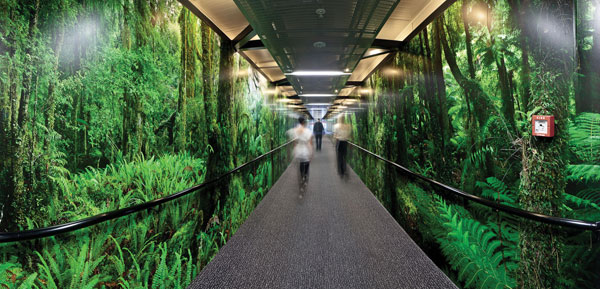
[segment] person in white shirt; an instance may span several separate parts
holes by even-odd
[[[333,126],[334,137],[337,141],[336,145],[338,174],[342,177],[347,177],[346,158],[348,144],[348,141],[351,135],[351,128],[349,124],[344,123],[344,116],[338,118],[338,123]]]
[[[311,130],[306,127],[306,121],[304,117],[299,117],[297,126],[289,131],[288,132],[289,134],[295,141],[294,147],[292,152],[295,160],[299,161],[300,167],[300,199],[304,193],[305,193],[308,181],[309,165],[313,155],[313,134]]]

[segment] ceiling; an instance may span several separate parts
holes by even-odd
[[[446,9],[455,0],[178,0],[200,18],[221,36],[233,41],[239,54],[245,58],[276,87],[282,96],[296,100],[290,103],[292,109],[306,111],[305,107],[322,109],[335,100],[357,94],[355,87],[359,87],[381,63],[432,20],[434,16]],[[334,71],[341,75],[312,76],[294,75],[306,71]],[[342,109],[334,109],[338,114]]]

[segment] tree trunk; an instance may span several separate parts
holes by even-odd
[[[55,121],[55,108],[56,106],[54,96],[55,88],[60,76],[59,73],[59,63],[60,55],[62,50],[64,39],[64,33],[65,31],[64,22],[60,21],[54,47],[53,72],[51,72],[55,74],[50,77],[48,87],[48,93],[46,105],[47,110],[46,115],[46,127],[49,133],[51,133],[54,131]],[[50,138],[45,138],[44,145],[45,151],[49,151],[50,142]],[[66,9],[64,6],[62,9]]]
[[[565,0],[549,2],[539,2],[534,9],[538,14],[539,24],[531,28],[538,32],[532,35],[531,42],[532,51],[531,55],[539,72],[532,81],[532,94],[530,107],[540,107],[539,114],[555,116],[555,136],[551,138],[531,137],[531,126],[526,128],[522,145],[522,168],[519,197],[521,208],[543,214],[560,217],[566,183],[565,179],[568,132],[567,127],[570,81],[573,68],[574,43],[570,42],[573,37],[573,2]],[[562,276],[560,269],[562,254],[562,235],[557,227],[534,222],[524,222],[520,226],[520,247],[521,255],[517,278],[520,288],[556,288],[566,276]],[[553,23],[553,25],[541,25],[541,23]],[[560,36],[561,41],[552,41]]]
[[[473,101],[473,119],[467,117],[468,145],[467,155],[470,159],[475,152],[482,150],[484,140],[481,139],[478,133],[481,128],[485,126],[491,113],[495,111],[493,104],[491,104],[488,96],[483,90],[477,82],[464,76],[458,66],[455,53],[450,47],[444,30],[443,17],[439,17],[441,18],[435,22],[438,27],[441,42],[445,57],[453,76],[466,95],[466,99]],[[464,190],[469,191],[473,190],[475,185],[475,181],[484,177],[493,175],[493,167],[491,157],[485,153],[485,164],[483,168],[475,167],[466,160],[463,169],[462,183],[461,185]],[[475,124],[474,118],[478,125]]]
[[[233,168],[233,165],[231,132],[235,127],[232,121],[233,93],[233,55],[234,51],[232,42],[226,39],[221,39],[219,68],[218,91],[217,89],[218,99],[212,96],[209,98],[215,103],[209,103],[211,106],[216,103],[216,114],[212,115],[213,111],[209,110],[211,117],[215,117],[217,119],[211,119],[211,127],[209,135],[209,143],[212,149],[208,156],[207,167],[207,179],[213,179]],[[226,180],[216,185],[214,197],[215,205],[219,200],[223,205],[229,189],[229,180]]]
[[[523,111],[529,111],[529,101],[531,97],[531,79],[530,75],[531,71],[529,61],[529,43],[528,28],[524,20],[524,16],[529,16],[529,0],[510,0],[511,8],[517,16],[517,22],[518,26],[521,31],[520,36],[520,42],[522,55],[521,60],[521,68],[520,77],[522,85],[521,98],[521,104]],[[515,4],[519,1],[518,5]]]
[[[600,112],[600,90],[597,88],[600,87],[600,69],[598,63],[600,63],[600,1],[593,1],[595,8],[593,19],[589,22],[581,21],[582,26],[587,24],[588,27],[583,27],[577,31],[578,35],[577,56],[579,61],[577,71],[577,84],[575,96],[576,113],[587,112]],[[593,41],[590,50],[583,50],[585,35],[579,31],[587,31],[592,30],[592,37]]]
[[[130,109],[131,106],[130,99],[129,87],[124,87],[123,96],[123,102],[124,104],[122,110],[123,119],[122,122],[122,133],[121,150],[125,156],[128,154],[129,148],[129,139]],[[129,20],[130,16],[129,9],[129,2],[127,1],[123,3],[123,25],[121,31],[121,44],[123,49],[129,51],[131,48],[131,34],[129,26]]]
[[[195,28],[194,30],[195,16],[191,16],[191,12],[184,7],[181,12],[179,21],[181,32],[181,76],[179,86],[178,115],[177,122],[177,132],[176,151],[182,151],[186,150],[187,144],[187,137],[188,133],[187,126],[187,109],[188,105],[187,100],[194,98],[196,73],[196,48],[194,38]]]
[[[217,143],[219,131],[219,127],[217,124],[217,99],[213,90],[213,81],[214,77],[212,73],[213,67],[213,33],[208,25],[202,22],[201,26],[202,56],[201,54],[202,71],[202,92],[204,100],[205,118],[205,129],[206,133],[205,140],[208,144],[209,149],[207,151],[209,156],[215,152],[210,152],[210,148],[215,149],[218,145]]]
[[[26,202],[24,177],[25,161],[25,148],[27,132],[27,127],[29,109],[28,108],[32,90],[31,86],[34,62],[33,47],[37,31],[39,4],[39,0],[35,0],[30,12],[28,40],[30,44],[25,50],[24,71],[23,69],[21,95],[19,99],[17,122],[12,126],[13,132],[12,134],[14,138],[12,142],[13,147],[12,170],[12,177],[14,197],[14,201],[13,205],[17,224],[25,225],[25,211],[27,207]],[[17,111],[15,106],[13,112]]]
[[[139,50],[152,45],[151,21],[150,8],[147,1],[143,0],[135,0],[134,2],[136,14],[135,36],[136,44],[135,48]],[[143,109],[144,97],[145,97],[144,93],[132,93],[133,98],[134,110],[132,127],[136,138],[135,149],[131,151],[135,155],[141,155],[146,152],[145,148],[144,131],[146,117]],[[140,79],[144,79],[144,72],[142,69],[143,65],[142,63],[138,63],[135,68],[136,76]]]
[[[493,111],[486,94],[482,89],[477,82],[464,76],[460,70],[456,61],[456,56],[452,49],[449,46],[443,27],[443,18],[440,17],[435,23],[438,27],[445,58],[449,66],[451,72],[453,76],[464,91],[466,95],[470,97],[474,104],[474,112],[480,126],[483,126],[489,117],[489,112]]]
[[[498,71],[502,102],[502,112],[504,117],[508,122],[510,132],[514,132],[516,127],[515,119],[514,100],[512,92],[510,86],[510,82],[509,77],[504,58],[505,57],[501,54],[498,56],[496,56],[496,63]]]
[[[473,63],[472,40],[467,13],[468,7],[467,7],[469,0],[463,0],[461,8],[461,13],[465,34],[465,41],[467,57],[467,62],[468,66],[469,76],[471,79],[475,79],[475,71]]]
[[[382,104],[381,111],[382,124],[385,126],[383,138],[384,145],[383,150],[383,154],[387,159],[396,160],[400,154],[406,154],[406,147],[396,147],[398,141],[394,141],[394,138],[405,138],[402,132],[403,127],[397,125],[401,120],[399,113],[400,108],[396,101],[399,97],[398,90],[398,80],[396,74],[391,72],[397,69],[393,58],[389,62],[382,70],[383,84],[383,97],[378,101]],[[387,191],[384,195],[389,205],[390,214],[397,220],[399,216],[398,205],[398,201],[396,191],[396,169],[384,163],[384,184],[383,188]]]
[[[439,127],[441,138],[441,146],[442,156],[446,155],[446,144],[449,142],[451,133],[450,131],[451,127],[448,112],[446,100],[446,86],[443,73],[442,52],[441,37],[440,35],[442,31],[439,30],[439,26],[435,25],[433,28],[433,45],[434,49],[433,56],[433,74],[436,81],[436,93],[438,101],[439,109],[438,125]],[[442,157],[442,160],[445,164],[445,159]],[[438,22],[442,20],[434,20]]]
[[[234,98],[233,84],[234,82],[234,52],[233,43],[226,39],[221,39],[219,70],[219,81],[218,94],[219,98],[218,105],[218,111],[219,121],[221,128],[227,130],[222,132],[221,138],[224,142],[222,148],[225,152],[222,152],[223,160],[223,168],[229,169],[233,167],[233,159],[232,155],[233,149],[233,140],[234,134],[233,130],[235,130],[233,102]]]

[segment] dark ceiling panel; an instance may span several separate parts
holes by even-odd
[[[371,44],[391,13],[400,0],[233,0],[245,16],[282,70],[287,73],[301,70],[338,71],[352,71]],[[349,76],[299,76],[287,75],[288,80],[299,93],[332,93],[344,87]]]

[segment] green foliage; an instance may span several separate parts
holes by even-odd
[[[487,178],[485,183],[483,182],[477,182],[476,184],[482,191],[482,196],[502,203],[511,206],[516,206],[517,204],[516,200],[517,198],[516,194],[512,191],[501,181],[494,177]]]
[[[600,37],[594,24],[598,15],[597,2],[586,0],[576,1],[578,5],[559,5],[559,1],[465,1],[456,2],[408,43],[383,70],[400,71],[397,77],[375,72],[366,82],[365,88],[371,92],[363,96],[367,104],[352,116],[353,130],[359,145],[433,179],[505,205],[563,217],[594,221],[600,220],[597,208],[600,204],[600,116],[598,109],[598,70],[591,61],[600,55],[594,46]],[[445,227],[438,221],[440,204],[429,197],[431,189],[407,179],[394,188],[387,187],[381,163],[355,150],[350,159],[353,168],[386,208],[391,208],[390,199],[382,198],[382,192],[396,192],[397,212],[391,212],[416,242],[439,264],[452,260],[448,275],[461,285],[468,283],[473,288],[493,287],[492,283],[529,288],[545,286],[532,280],[540,276],[549,288],[593,288],[597,262],[577,261],[570,253],[589,260],[597,260],[596,243],[589,252],[590,235],[567,239],[547,232],[524,232],[534,227],[520,218],[468,201],[464,207],[456,205],[448,206],[451,213],[446,212]],[[495,253],[472,251],[470,244],[477,243],[480,230],[494,234],[493,240],[502,240],[503,264],[495,267]],[[532,137],[531,118],[535,114],[556,116],[556,137],[550,139]],[[576,54],[567,42],[550,43],[546,33],[569,33],[573,29],[572,8],[576,10]],[[535,21],[539,15],[556,19],[556,26],[540,34]],[[504,271],[506,275],[491,273],[489,281],[483,281],[473,268],[484,268],[482,272]],[[532,272],[531,279],[518,280],[517,266],[521,266],[520,272]],[[405,135],[406,146],[392,136]],[[540,266],[552,267],[547,270],[534,272]],[[573,65],[570,55],[576,55],[577,65]],[[450,195],[446,201],[461,202]]]
[[[285,115],[271,110],[263,93],[268,83],[238,55],[219,55],[219,37],[176,1],[92,1],[83,5],[79,1],[53,0],[40,2],[39,12],[28,2],[2,2],[0,14],[0,45],[4,53],[0,57],[0,142],[0,223],[1,229],[15,230],[55,225],[160,198],[204,182],[207,176],[218,176],[226,166],[207,166],[213,156],[231,159],[238,165],[259,155],[284,142],[289,122]],[[246,168],[230,180],[221,182],[223,190],[220,194],[204,190],[150,210],[56,237],[0,246],[0,288],[185,288],[242,224],[288,163],[285,150]],[[246,71],[223,81],[232,84],[235,101],[224,110],[231,121],[221,123],[222,115],[218,115],[223,92],[217,91],[220,59],[233,56],[232,71]],[[25,115],[19,115],[10,104],[11,86],[30,99]],[[38,26],[28,35],[29,16],[38,15]],[[14,115],[27,121],[12,127],[6,117]],[[22,211],[8,217],[2,213],[13,213],[14,204]],[[27,86],[22,75],[35,75]],[[188,18],[177,21],[185,12]],[[12,194],[20,196],[19,204]],[[13,163],[22,167],[13,170]]]
[[[507,262],[501,247],[501,242],[497,237],[495,233],[486,226],[472,219],[459,217],[458,213],[454,212],[453,207],[448,205],[442,200],[438,198],[437,202],[437,207],[441,214],[441,221],[445,229],[439,234],[437,239],[440,244],[442,251],[454,269],[458,271],[458,279],[464,282],[466,288],[514,288],[516,284],[515,280],[509,276],[509,270],[514,270],[518,264],[511,262]]]
[[[586,164],[577,164],[575,165],[569,165],[567,168],[567,174],[568,172],[567,180],[571,181],[580,182],[600,182],[600,165]]]
[[[570,124],[569,129],[570,140],[569,144],[573,152],[579,160],[583,161],[596,162],[600,161],[600,113],[581,113],[575,117],[575,121]]]
[[[565,198],[566,200],[575,204],[580,207],[587,208],[593,208],[599,211],[600,211],[600,206],[595,202],[594,201],[583,198],[578,197],[570,194],[565,193]]]
[[[206,198],[186,198],[174,202],[153,213],[140,213],[130,217],[123,218],[62,237],[55,237],[40,240],[41,249],[35,253],[35,267],[20,265],[15,256],[20,255],[22,251],[17,244],[2,247],[1,256],[13,256],[0,266],[1,277],[0,282],[9,288],[32,285],[42,288],[93,288],[117,284],[123,288],[185,288],[204,265],[208,263],[249,215],[269,187],[264,180],[271,162],[262,162],[250,174],[251,178],[246,182],[240,177],[234,177],[230,186],[231,191],[224,206],[217,204],[212,220],[222,219],[222,222],[208,222],[206,229],[202,228],[203,213],[197,207],[207,206],[198,201]],[[64,194],[55,198],[70,200],[61,206],[57,201],[53,210],[60,212],[58,220],[45,222],[42,226],[65,221],[69,218],[77,219],[93,213],[129,206],[142,201],[159,197],[203,181],[204,161],[182,154],[173,156],[167,155],[157,159],[141,160],[113,165],[103,169],[89,169],[79,174],[71,174],[55,179]]]

